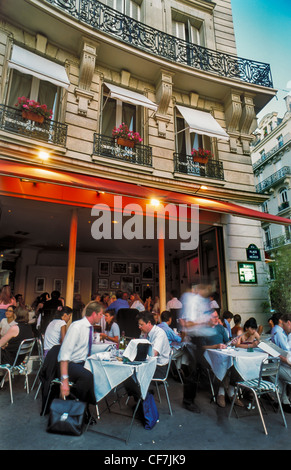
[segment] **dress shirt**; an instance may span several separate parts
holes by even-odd
[[[168,339],[166,333],[160,328],[155,324],[149,333],[147,338],[151,344],[149,355],[154,356],[153,350],[158,351],[157,361],[157,365],[162,366],[168,364],[169,360],[170,353],[171,351]]]
[[[171,300],[167,302],[166,306],[166,310],[174,309],[178,309],[182,308],[182,303],[176,298],[175,298],[171,299]]]
[[[111,304],[109,306],[106,310],[106,311],[110,310],[114,310],[115,314],[117,314],[118,310],[122,308],[129,308],[129,306],[128,301],[124,300],[125,299],[118,298]]]
[[[276,325],[272,328],[271,333],[271,341],[278,346],[286,351],[288,350],[288,337],[287,335],[281,326],[277,325]]]
[[[291,333],[289,334],[288,335],[288,346],[287,351],[288,349],[287,357],[287,361],[290,366],[291,366]]]
[[[157,326],[163,330],[164,330],[168,338],[170,346],[172,346],[172,342],[178,342],[178,343],[182,341],[181,337],[177,334],[175,334],[173,330],[166,322],[163,322],[157,325]]]
[[[58,357],[58,361],[68,361],[78,363],[85,361],[88,355],[89,349],[89,334],[91,325],[86,316],[79,320],[72,322],[66,334],[59,353]]]
[[[186,321],[189,321],[195,323],[203,323],[207,322],[210,318],[212,311],[210,304],[210,299],[202,297],[199,293],[189,298],[187,305],[187,309],[184,313],[184,317]],[[189,335],[203,334],[203,330],[201,330],[201,326],[197,326],[191,327],[187,329]]]

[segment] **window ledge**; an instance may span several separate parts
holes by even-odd
[[[133,172],[137,172],[151,174],[153,173],[154,169],[153,167],[144,166],[135,164],[133,164],[123,161],[119,160],[115,160],[111,158],[101,157],[102,156],[97,156],[93,154],[91,158],[96,163],[104,164],[104,165],[125,170],[125,171],[132,170]]]

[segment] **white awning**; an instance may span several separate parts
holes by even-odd
[[[16,45],[13,46],[12,55],[10,61],[8,61],[8,66],[21,72],[27,74],[32,75],[42,80],[48,81],[56,85],[64,88],[68,88],[70,84],[65,68],[65,67],[31,52]]]
[[[110,91],[110,97],[118,99],[124,102],[130,103],[131,104],[138,105],[157,111],[158,105],[153,102],[143,95],[139,93],[114,85],[108,83],[104,83]]]
[[[203,135],[207,135],[211,137],[215,137],[226,140],[230,140],[228,135],[210,113],[178,105],[175,105],[187,123],[189,127],[190,132],[194,132]]]

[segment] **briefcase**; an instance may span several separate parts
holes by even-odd
[[[80,436],[83,433],[86,409],[87,404],[76,399],[72,400],[54,399],[51,404],[47,428],[47,432],[61,434]]]

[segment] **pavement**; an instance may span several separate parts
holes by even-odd
[[[99,421],[79,437],[51,434],[46,431],[48,417],[40,416],[41,396],[35,397],[36,388],[28,394],[24,389],[24,376],[15,376],[13,383],[14,403],[11,405],[8,382],[0,391],[1,420],[0,425],[0,450],[58,451],[62,450],[71,451],[99,451],[104,463],[119,463],[111,461],[121,455],[152,456],[152,459],[157,459],[157,455],[170,455],[172,459],[167,462],[152,461],[146,463],[171,466],[185,463],[174,459],[173,455],[182,459],[185,454],[189,462],[193,451],[278,450],[291,450],[291,414],[285,414],[288,428],[284,427],[280,413],[274,411],[269,402],[264,401],[265,409],[264,416],[269,435],[264,434],[260,418],[257,412],[247,410],[248,401],[245,402],[246,407],[237,409],[244,417],[237,418],[234,414],[228,419],[230,403],[227,403],[226,408],[220,408],[211,399],[209,384],[205,382],[200,383],[196,401],[201,410],[200,414],[190,412],[182,407],[183,385],[172,377],[169,378],[169,393],[173,412],[170,416],[164,391],[161,389],[162,404],[158,399],[157,394],[154,395],[160,415],[160,420],[151,431],[144,429],[142,422],[135,418],[129,442],[125,444],[124,440],[128,432],[133,402],[126,403],[122,401],[121,410],[116,403],[109,413],[103,400],[100,405],[101,417]],[[32,373],[29,378],[31,387],[34,378]],[[111,437],[99,434],[99,431],[116,437]],[[120,415],[125,412],[128,416]]]

